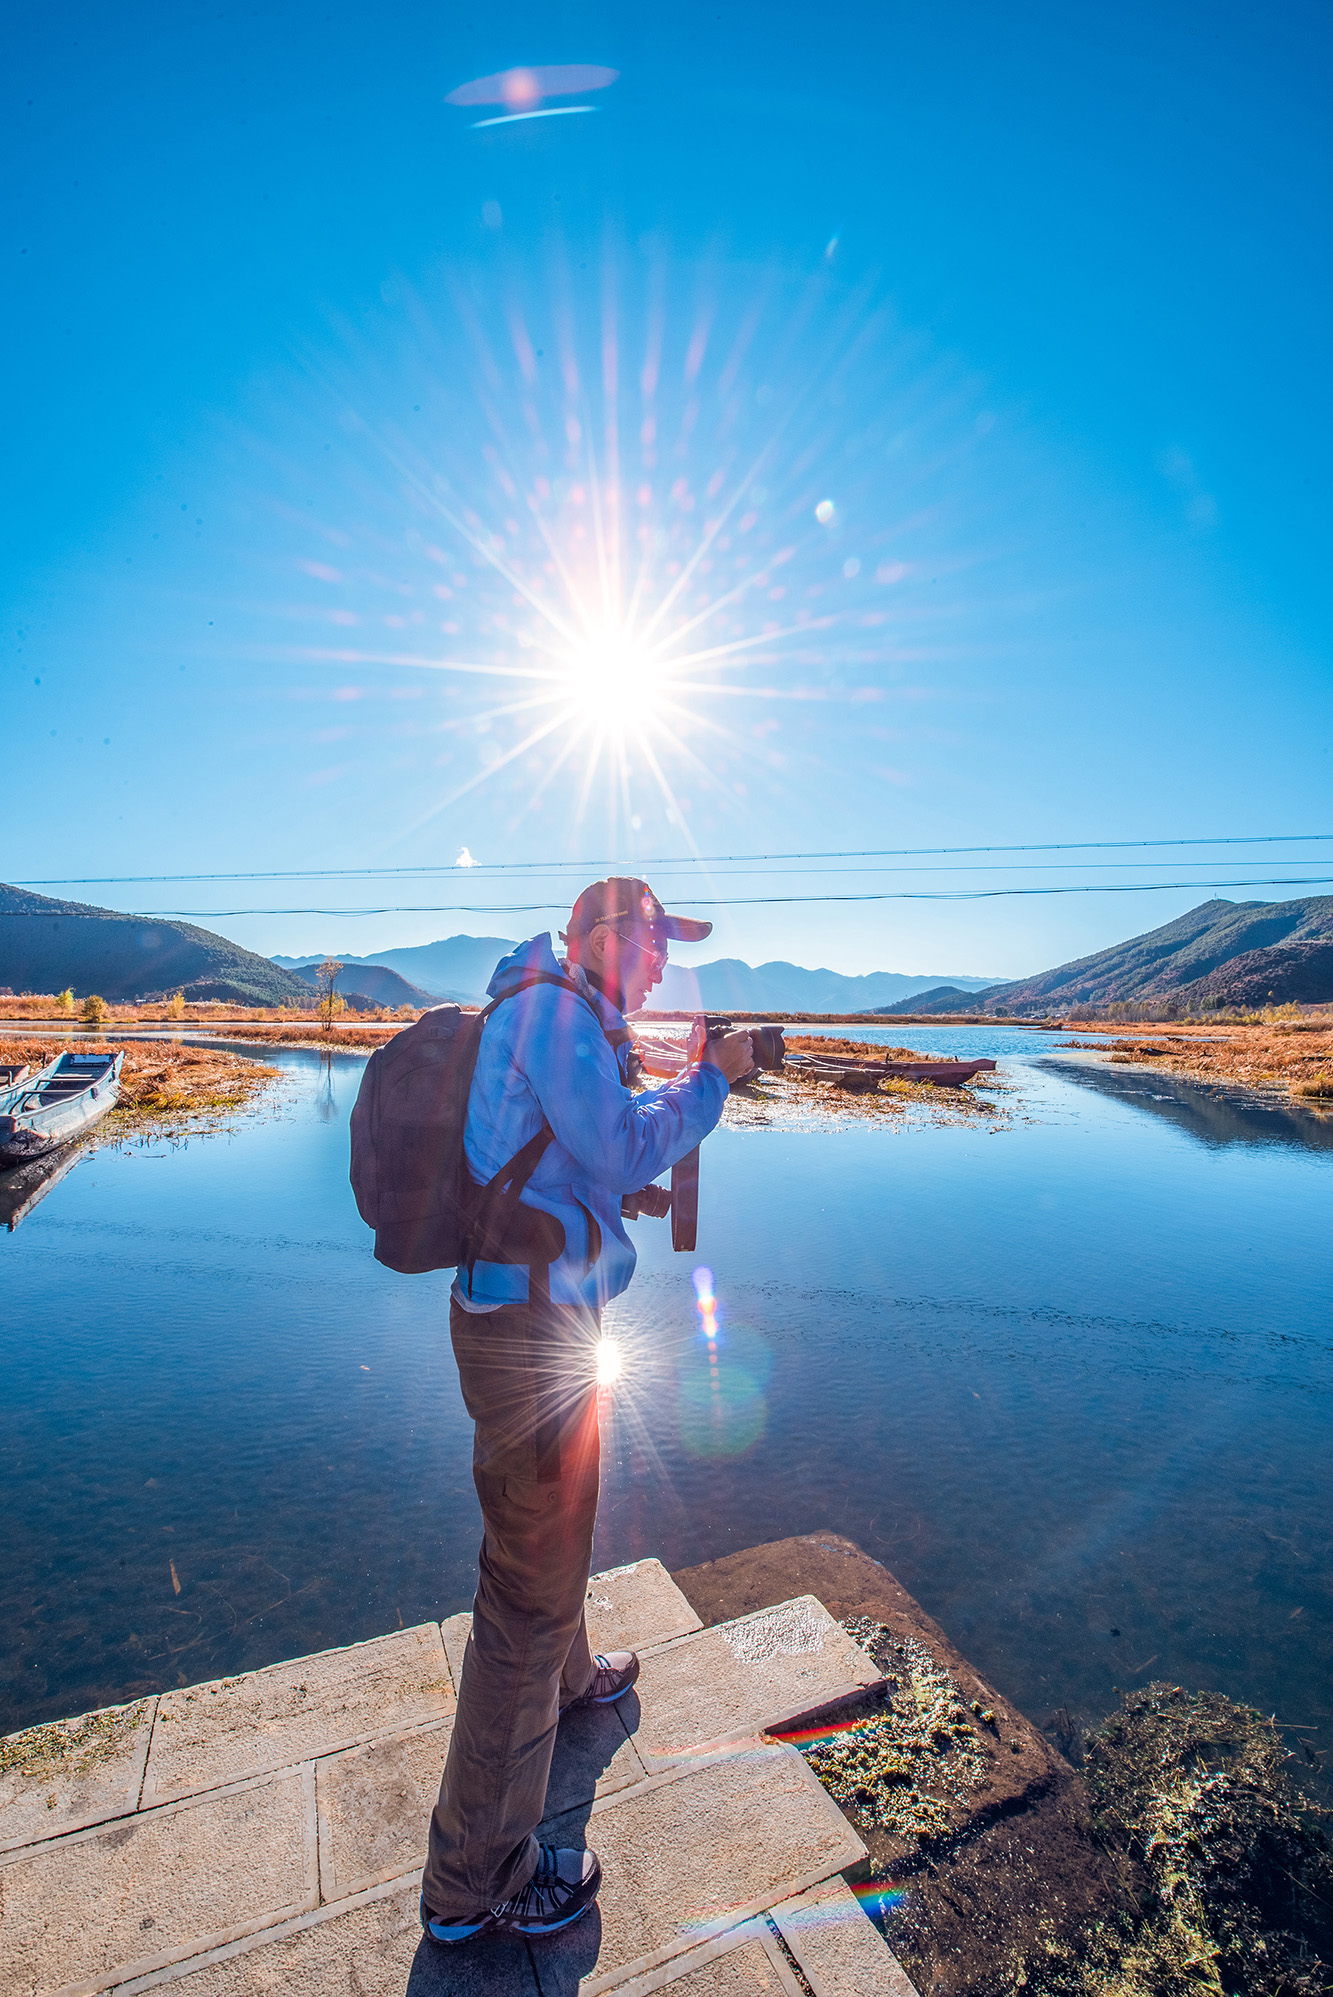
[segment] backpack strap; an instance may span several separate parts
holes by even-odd
[[[520,1207],[520,1197],[540,1159],[554,1139],[554,1132],[544,1116],[540,1128],[476,1195],[471,1204],[466,1265],[469,1295],[476,1261],[529,1264],[530,1288],[534,1283],[542,1294],[549,1294],[549,1266],[564,1252],[565,1234],[560,1222],[540,1209]],[[480,1012],[478,1033],[498,1006],[513,996],[544,983],[566,990],[586,1005],[613,1049],[631,1039],[628,1029],[607,1029],[596,1009],[570,978],[536,971],[493,1000]],[[600,1253],[600,1232],[593,1216],[588,1215],[590,1267]],[[598,1246],[593,1250],[594,1230]]]

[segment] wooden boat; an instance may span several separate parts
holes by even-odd
[[[799,1071],[822,1080],[833,1081],[850,1092],[869,1093],[887,1078],[951,1087],[962,1086],[980,1072],[995,1071],[996,1063],[994,1059],[899,1061],[862,1061],[841,1057],[835,1052],[827,1056],[792,1052],[786,1055],[786,1062]],[[635,1029],[634,1039],[645,1073],[655,1078],[670,1079],[682,1072],[687,1062],[684,1044],[667,1036]]]
[[[0,1098],[28,1078],[31,1072],[30,1064],[0,1064]]]
[[[868,1093],[886,1078],[950,1087],[962,1086],[980,1072],[995,1071],[996,1061],[984,1058],[967,1061],[888,1061],[879,1063],[846,1061],[833,1057],[825,1059],[818,1056],[793,1054],[787,1059],[818,1079],[834,1081],[851,1092]]]
[[[0,1168],[21,1166],[52,1151],[82,1135],[108,1111],[118,1100],[123,1053],[96,1054],[67,1051],[24,1083],[0,1097]]]

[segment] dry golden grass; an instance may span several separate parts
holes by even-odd
[[[1182,1025],[1165,1029],[1156,1024],[1125,1031],[1119,1039],[1098,1044],[1116,1065],[1130,1065],[1142,1062],[1192,1081],[1227,1084],[1269,1092],[1280,1091],[1307,1102],[1333,1100],[1333,1017],[1295,1021],[1276,1018],[1260,1022],[1228,1024],[1224,1027]],[[1075,1031],[1096,1029],[1096,1022],[1070,1022]]]
[[[213,1116],[243,1107],[278,1078],[279,1070],[222,1049],[185,1047],[173,1042],[131,1042],[125,1046],[120,1101],[107,1120],[108,1134],[125,1135],[135,1128],[150,1127],[164,1118],[174,1121],[193,1116]],[[63,1048],[49,1040],[34,1041],[16,1038],[0,1040],[0,1064],[25,1063],[36,1069],[52,1061]],[[81,1052],[111,1052],[109,1043],[82,1038],[72,1044]]]
[[[279,1027],[292,1026],[323,1032],[322,1022],[313,1008],[271,1007],[246,1007],[215,1002],[186,1004],[182,1010],[174,1010],[170,1002],[137,1005],[104,1000],[106,1023],[124,1025],[164,1024],[189,1029],[210,1028],[241,1022]],[[78,1020],[82,999],[63,1011],[51,995],[0,997],[0,1020],[28,1020],[72,1024]],[[340,1015],[361,1025],[383,1023],[395,1030],[419,1016],[417,1011],[406,1007],[399,1012],[381,1008],[367,1013]]]
[[[345,1027],[339,1024],[330,1033],[317,1021],[286,1025],[261,1024],[257,1026],[246,1026],[244,1033],[236,1032],[233,1036],[276,1045],[295,1045],[327,1049],[331,1048],[374,1049],[381,1046],[396,1033],[411,1024],[412,1020],[392,1017],[379,1024],[372,1020]],[[231,1030],[222,1026],[218,1032],[225,1034]]]
[[[786,1047],[793,1052],[812,1055],[841,1054],[858,1062],[903,1061],[921,1061],[931,1057],[906,1047],[887,1047],[850,1038],[789,1034],[784,1035]]]

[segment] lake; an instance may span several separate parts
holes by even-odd
[[[1318,1758],[1333,1734],[1333,1321],[1333,1121],[1131,1070],[1079,1065],[1048,1035],[1018,1029],[909,1027],[856,1035],[1000,1060],[1008,1122],[857,1118],[823,1128],[723,1128],[705,1146],[698,1255],[673,1257],[667,1223],[639,1222],[640,1277],[607,1318],[625,1361],[608,1401],[598,1566],[656,1553],[672,1568],[821,1526],[849,1535],[889,1567],[998,1687],[1054,1733],[1108,1711],[1119,1688],[1163,1678],[1219,1689],[1275,1713]],[[347,1184],[347,1120],[362,1060],[284,1049],[280,1094],[227,1132],[104,1150],[83,1161],[0,1247],[4,1262],[0,1452],[7,1525],[0,1548],[0,1731],[374,1635],[468,1606],[479,1529],[462,1408],[447,1335],[448,1275],[398,1278],[374,1263]],[[723,1338],[713,1387],[690,1275],[700,1262],[713,1269]]]

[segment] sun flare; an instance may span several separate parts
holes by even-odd
[[[605,1337],[598,1341],[596,1368],[597,1383],[599,1387],[607,1387],[613,1384],[620,1378],[622,1370],[622,1355],[620,1343],[615,1338]]]
[[[627,632],[613,630],[595,634],[574,650],[567,664],[567,684],[571,702],[581,718],[615,732],[646,727],[659,717],[664,686],[660,663]]]

